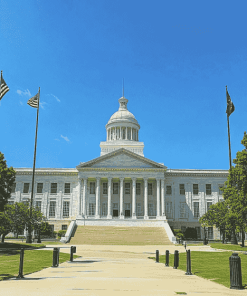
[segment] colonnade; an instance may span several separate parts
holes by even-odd
[[[138,141],[138,130],[134,128],[130,127],[124,127],[120,126],[118,127],[112,127],[107,129],[107,141],[118,140],[129,140]]]
[[[165,191],[164,178],[156,178],[156,218],[159,219],[162,217],[165,217]],[[87,187],[88,183],[88,178],[84,178],[80,179],[79,192],[79,215],[85,216],[87,215],[86,206],[86,200],[88,193]],[[112,190],[113,178],[109,177],[107,180],[107,219],[112,219],[113,210],[112,207]],[[96,176],[95,201],[95,218],[99,220],[101,211],[100,206],[101,178]],[[124,177],[119,177],[119,185],[119,218],[124,220]],[[136,185],[137,177],[131,177],[132,185],[132,201],[131,199],[132,209],[131,218],[136,220],[137,216],[136,200],[137,202],[136,193]],[[144,219],[149,219],[148,212],[148,178],[143,178],[144,182],[144,203]],[[83,183],[83,193],[81,197],[81,183]],[[140,181],[139,177],[137,181]]]

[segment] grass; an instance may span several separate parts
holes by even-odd
[[[230,286],[230,277],[229,262],[229,258],[232,254],[232,252],[209,252],[191,251],[191,258],[192,274],[211,280],[215,282],[223,285],[229,288]],[[247,265],[247,256],[243,254],[239,253],[241,259],[242,275],[242,282],[243,286],[247,285],[247,269],[243,268]],[[186,272],[186,253],[179,253],[179,265],[178,269],[180,269]],[[170,266],[173,266],[174,260],[174,255],[170,254],[169,258]],[[160,255],[160,263],[165,263],[166,259],[166,255]],[[150,258],[155,260],[154,256]]]
[[[24,276],[31,273],[42,270],[43,269],[52,266],[53,262],[53,251],[47,250],[24,250],[24,257],[23,272]],[[3,253],[0,256],[0,280],[8,279],[9,278],[18,276],[19,269],[20,255],[19,256],[20,251],[17,251],[15,254]],[[60,251],[59,262],[62,263],[70,259],[70,254],[62,253]],[[74,258],[77,258],[79,256],[74,255]]]
[[[212,248],[221,249],[227,250],[242,251],[247,251],[247,246],[243,247],[242,247],[239,245],[226,244],[218,243],[210,243],[210,245]]]
[[[161,245],[165,245],[172,244],[169,240],[166,233],[164,228],[150,227],[112,227],[108,226],[104,227],[98,226],[79,226],[76,231],[75,236],[71,240],[70,244],[77,244],[100,245]]]

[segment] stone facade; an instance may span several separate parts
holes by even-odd
[[[127,99],[119,98],[119,111],[112,116],[106,126],[107,142],[101,142],[101,156],[85,163],[80,163],[76,168],[68,169],[59,169],[55,168],[45,169],[41,168],[35,170],[34,205],[39,207],[50,223],[54,225],[54,230],[66,229],[72,220],[76,220],[80,224],[87,222],[92,225],[103,223],[110,225],[118,224],[117,221],[132,221],[134,226],[136,221],[161,221],[168,222],[171,227],[185,230],[186,227],[196,227],[199,236],[203,235],[198,219],[207,211],[210,206],[223,198],[219,188],[227,180],[228,170],[196,170],[168,169],[164,165],[145,158],[143,152],[144,144],[140,142],[138,134],[140,126],[132,113],[127,110]],[[32,168],[16,168],[16,186],[9,203],[31,200]],[[209,228],[209,238],[219,238],[219,234],[214,230]]]

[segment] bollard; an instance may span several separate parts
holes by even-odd
[[[168,268],[169,264],[169,250],[166,250],[166,261],[165,266],[167,266]]]
[[[172,268],[176,269],[177,269],[177,268],[179,265],[179,251],[177,250],[175,250],[174,255],[174,267]]]
[[[242,283],[241,264],[241,259],[238,255],[238,253],[232,253],[232,256],[229,257],[230,275],[230,289],[243,289]]]
[[[71,246],[70,253],[70,261],[73,262],[73,254],[76,253],[76,246]]]
[[[156,263],[159,263],[159,250],[156,250]]]
[[[24,248],[21,248],[20,253],[20,260],[19,269],[19,273],[17,277],[18,278],[24,278],[23,274],[23,270],[24,256]]]
[[[191,268],[191,260],[190,249],[188,250],[186,250],[187,260],[187,270],[185,274],[188,275],[192,275]]]
[[[53,267],[58,267],[59,263],[59,249],[58,248],[54,248],[53,251]]]

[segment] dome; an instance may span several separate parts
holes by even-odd
[[[107,128],[110,124],[111,126],[114,125],[116,123],[121,123],[126,124],[130,123],[130,125],[137,125],[138,128],[140,128],[138,122],[133,114],[127,110],[127,106],[128,100],[124,97],[122,97],[118,100],[120,105],[119,108],[119,110],[112,115],[109,120],[106,126]]]

